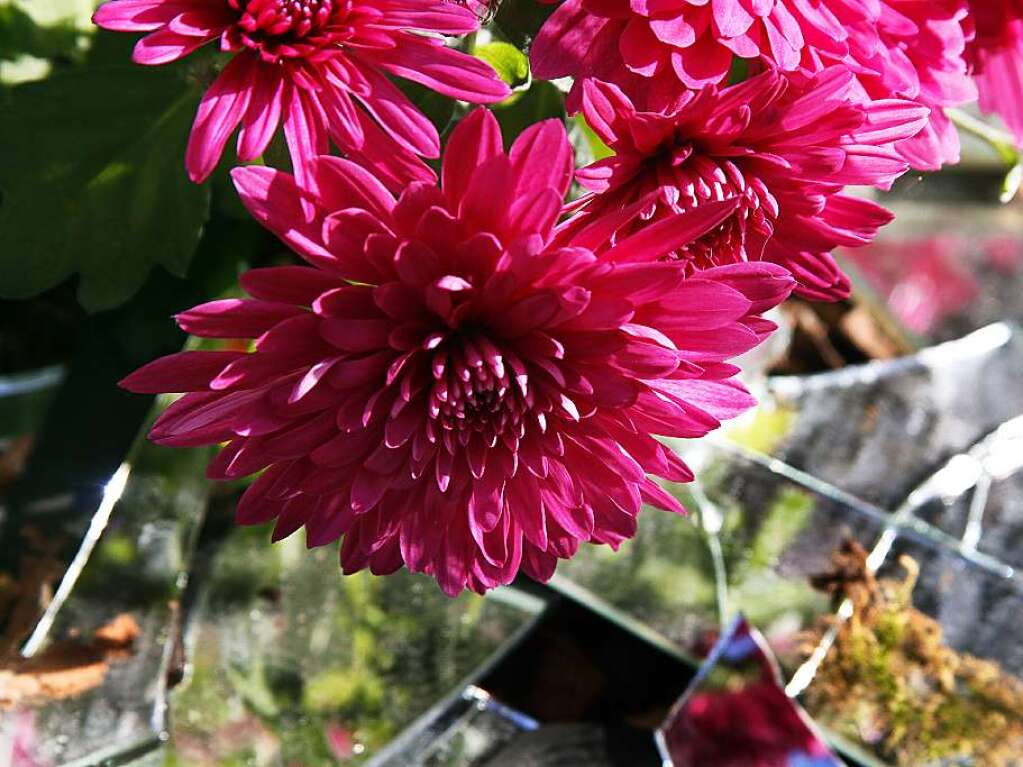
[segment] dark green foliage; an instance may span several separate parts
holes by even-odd
[[[224,172],[232,163],[228,156],[211,182],[195,186],[184,171],[184,149],[199,97],[217,72],[216,55],[212,45],[177,64],[157,67],[142,67],[130,61],[134,36],[77,29],[71,21],[42,28],[21,8],[0,2],[0,60],[16,60],[24,54],[47,60],[51,67],[41,80],[0,86],[0,299],[30,299],[57,288],[75,290],[78,302],[90,313],[119,307],[135,295],[148,278],[190,278],[189,268],[194,258],[219,258],[217,251],[199,254],[197,249],[210,216],[247,219]],[[501,124],[507,146],[528,126],[544,118],[565,118],[562,93],[549,82],[530,82],[527,59],[520,50],[551,10],[543,5],[524,9],[504,9],[493,31],[512,42],[498,40],[479,46],[476,53],[497,67],[516,88],[514,96],[492,107]],[[467,107],[416,84],[401,80],[400,86],[445,137]],[[265,162],[290,170],[282,139],[275,140]],[[211,187],[217,190],[216,210],[210,211]]]
[[[493,107],[494,113],[500,123],[506,148],[510,146],[518,135],[532,124],[550,118],[564,119],[565,111],[563,95],[551,82],[537,80],[526,91],[514,94],[511,98]]]
[[[180,67],[149,69],[132,65],[125,57],[123,66],[89,65],[59,71],[44,80],[14,86],[5,95],[0,116],[0,293],[5,298],[30,297],[56,285],[72,275],[79,275],[78,297],[84,307],[94,311],[118,306],[138,290],[155,264],[178,276],[185,276],[208,214],[209,189],[189,182],[182,163],[185,142],[197,101],[197,91],[189,85]]]
[[[24,55],[47,59],[62,59],[70,57],[73,53],[82,34],[69,22],[58,24],[51,27],[42,27],[36,24],[29,15],[19,8],[9,4],[0,4],[0,60],[12,61]]]

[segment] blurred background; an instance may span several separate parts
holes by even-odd
[[[637,536],[618,551],[586,546],[546,586],[524,580],[486,595],[446,598],[430,578],[409,574],[341,577],[333,545],[307,551],[302,533],[270,546],[270,527],[238,528],[232,514],[243,484],[212,484],[203,477],[208,451],[159,449],[143,440],[146,427],[171,400],[128,395],[114,384],[141,363],[190,343],[168,318],[198,301],[229,295],[241,270],[289,260],[278,242],[245,216],[221,173],[201,188],[159,166],[178,162],[195,102],[191,70],[156,76],[127,64],[131,41],[89,30],[90,0],[0,1],[0,134],[9,196],[31,177],[51,202],[13,209],[21,227],[43,231],[0,260],[0,765],[450,766],[561,765],[850,765],[1007,767],[1023,763],[1023,203],[1013,196],[1021,174],[1012,150],[966,133],[962,165],[937,174],[910,173],[880,200],[898,215],[873,246],[838,255],[856,282],[852,298],[836,304],[788,303],[772,316],[781,329],[743,363],[760,406],[706,441],[674,445],[697,472],[698,482],[672,488],[690,512],[686,519],[646,509]],[[557,87],[522,75],[513,98],[494,108],[505,127],[565,114]],[[494,35],[520,45],[543,19],[516,2],[498,13]],[[104,208],[142,211],[130,231],[97,217],[80,189],[99,186]],[[582,164],[603,151],[579,122],[569,120]],[[446,126],[453,108],[417,95],[432,119]],[[167,242],[157,222],[173,216],[187,241]],[[41,174],[22,156],[44,154],[48,165]],[[62,120],[81,140],[61,144]]]

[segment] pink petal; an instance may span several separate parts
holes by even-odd
[[[237,144],[237,154],[240,161],[247,162],[254,160],[264,152],[280,123],[284,93],[284,81],[272,67],[258,62],[253,75],[253,86],[248,106],[242,121]]]
[[[203,96],[193,124],[186,151],[185,163],[191,179],[198,184],[204,181],[216,167],[227,141],[245,114],[252,91],[256,57],[243,54],[233,59]]]
[[[713,229],[734,213],[739,204],[737,199],[705,203],[688,212],[666,218],[643,229],[638,233],[620,242],[602,254],[602,258],[608,261],[633,262],[656,260],[684,245],[692,242]]]
[[[502,100],[510,94],[510,89],[489,65],[479,59],[446,47],[441,41],[410,35],[403,35],[394,49],[368,51],[359,55],[373,60],[390,73],[419,83],[449,97],[476,103],[491,103]]]
[[[301,255],[313,263],[327,265],[336,264],[336,259],[323,247],[318,226],[301,206],[301,201],[310,199],[308,195],[298,187],[293,176],[267,167],[248,166],[232,169],[231,178],[245,207],[253,217]]]
[[[283,266],[251,269],[240,276],[240,286],[252,297],[266,301],[287,303],[302,306],[309,306],[321,294],[341,286],[342,281],[319,270],[304,266]]]
[[[516,194],[523,195],[539,192],[544,189],[553,189],[560,200],[566,195],[571,184],[574,168],[574,154],[561,120],[551,119],[532,124],[517,137],[509,152],[512,170],[516,177]]]
[[[185,351],[159,358],[137,370],[119,382],[120,387],[136,393],[193,392],[207,390],[211,381],[220,373],[225,366],[245,355],[244,352],[225,351],[217,352]]]
[[[255,338],[261,335],[279,322],[302,313],[302,309],[292,305],[252,300],[224,299],[203,304],[176,315],[176,320],[180,328],[188,333],[208,338]]]
[[[359,95],[360,100],[377,121],[382,129],[386,132],[401,146],[411,152],[430,158],[438,157],[440,153],[440,141],[435,127],[430,121],[406,96],[375,68],[366,67],[361,70],[370,89],[368,93]]]
[[[456,207],[463,199],[475,169],[491,158],[501,154],[503,150],[500,127],[492,113],[485,109],[476,109],[458,123],[448,139],[442,166],[442,188],[446,196]]]
[[[114,31],[152,31],[164,26],[181,13],[201,11],[208,7],[200,0],[113,0],[103,3],[93,14],[92,20],[97,26]],[[214,9],[210,9],[210,32],[217,25],[218,15]]]
[[[530,49],[530,59],[533,75],[538,78],[549,80],[582,73],[584,60],[593,40],[609,21],[590,13],[583,8],[582,0],[568,0],[559,6],[543,25]]]
[[[159,29],[140,39],[133,50],[132,60],[139,64],[148,65],[158,65],[172,62],[186,56],[216,37],[217,32],[211,32],[203,36],[187,36],[165,29]]]
[[[299,185],[305,187],[310,186],[310,171],[314,157],[329,154],[329,140],[326,128],[328,119],[314,92],[293,86],[288,89],[284,110],[284,131],[296,179]]]

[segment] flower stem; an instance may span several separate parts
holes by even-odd
[[[1015,145],[1013,137],[1003,131],[957,108],[947,108],[946,112],[955,125],[960,129],[986,142],[997,152],[1000,158],[1010,169],[1003,183],[1000,200],[1003,204],[1011,201],[1016,195],[1023,181],[1023,154]]]
[[[986,142],[996,150],[1002,160],[1009,166],[1014,166],[1020,162],[1020,152],[1015,146],[1011,135],[959,109],[949,107],[945,112],[958,128]]]

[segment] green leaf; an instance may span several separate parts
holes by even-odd
[[[38,294],[75,274],[79,275],[79,301],[91,312],[119,305],[135,293],[156,264],[179,276],[185,275],[209,211],[209,189],[191,184],[183,168],[184,148],[197,97],[177,67],[150,69],[127,64],[114,67],[84,67],[63,71],[47,79],[10,88],[0,106],[0,297],[21,298]]]
[[[575,116],[574,121],[585,141],[585,146],[590,158],[588,162],[596,161],[613,155],[614,153],[593,130],[581,113]]]
[[[526,82],[529,77],[529,64],[525,55],[517,47],[505,42],[496,41],[477,46],[473,52],[476,56],[492,66],[499,76],[508,84],[513,87],[518,86]]]
[[[547,4],[533,1],[523,2],[515,2],[511,0],[507,0],[501,4],[495,19],[494,23],[498,29],[512,44],[521,49],[525,49],[534,39],[545,21],[557,8],[557,4]]]
[[[82,31],[88,32],[92,30],[91,17],[96,7],[105,0],[0,0],[2,4],[16,7],[27,13],[37,24],[46,27],[59,23],[67,23]]]
[[[733,60],[728,76],[727,81],[729,85],[739,83],[749,79],[749,60],[736,56]]]
[[[1023,162],[1019,162],[1013,166],[1004,179],[999,199],[1002,204],[1007,204],[1013,201],[1023,184]]]
[[[493,107],[493,111],[501,126],[506,148],[510,146],[516,137],[529,126],[539,121],[552,118],[565,120],[564,95],[549,81],[534,81],[527,91],[518,93]]]
[[[0,7],[0,60],[12,61],[23,55],[27,55],[48,59],[71,54],[77,47],[81,35],[71,19],[61,20],[49,26],[41,26],[24,10],[10,3],[2,3]]]
[[[174,278],[161,271],[151,274],[137,294],[115,310],[60,319],[74,325],[76,332],[67,377],[54,397],[42,425],[37,424],[38,442],[25,472],[5,496],[10,514],[0,520],[0,541],[12,539],[10,531],[19,529],[15,517],[35,500],[67,492],[81,493],[83,485],[101,487],[122,461],[151,405],[151,398],[130,394],[117,386],[118,380],[154,358],[180,350],[186,338],[172,320],[173,315],[201,302],[220,297],[237,285],[238,274],[248,265],[275,263],[282,247],[279,241],[250,217],[243,220],[214,215],[205,228],[194,263],[186,279]],[[59,514],[45,524],[60,526],[68,520]],[[47,343],[48,332],[34,332],[34,341]],[[6,551],[0,546],[0,571]],[[24,314],[28,308],[23,305],[16,310]]]

